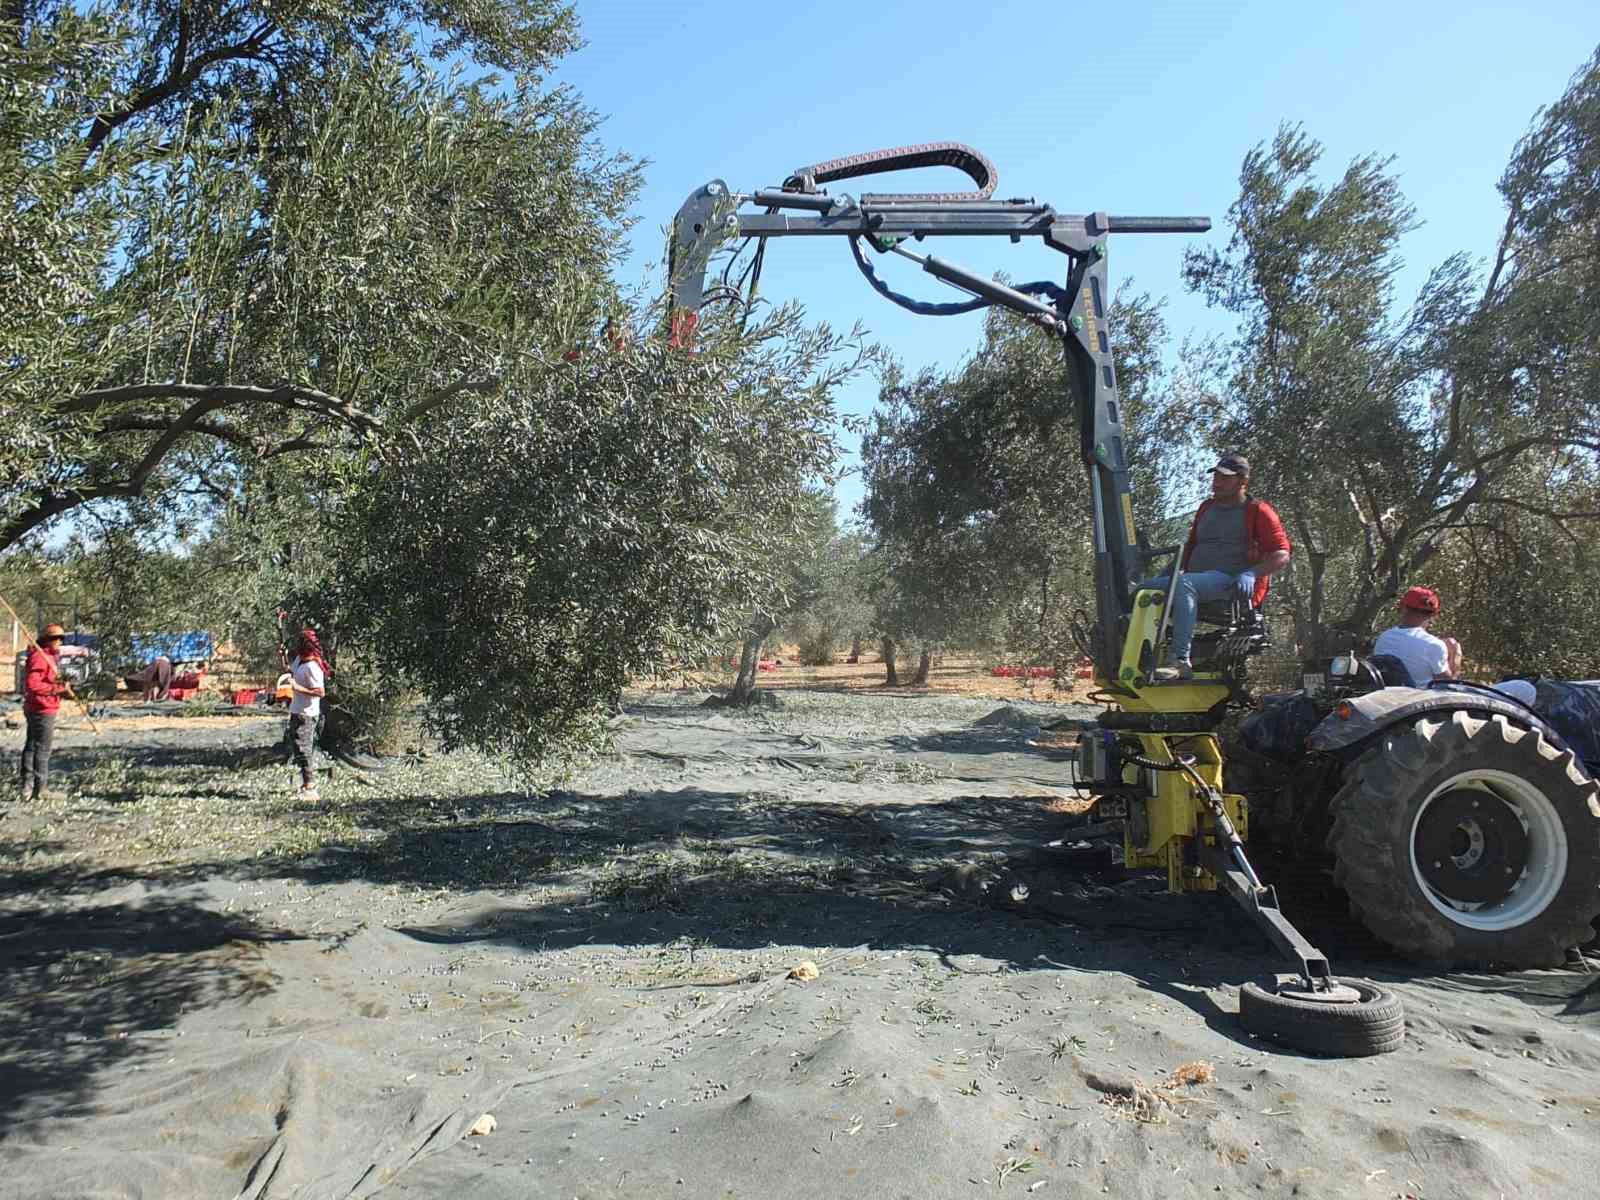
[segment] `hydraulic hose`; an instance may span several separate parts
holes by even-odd
[[[1213,788],[1194,770],[1192,757],[1184,756],[1169,763],[1159,761],[1138,753],[1124,753],[1124,761],[1152,770],[1184,773],[1205,803],[1216,824],[1218,832],[1226,843],[1236,864],[1255,888],[1260,889],[1264,886],[1245,855],[1243,842],[1227,813],[1220,794]]]
[[[919,300],[895,291],[877,275],[870,261],[862,251],[859,236],[851,236],[849,241],[853,256],[860,272],[877,292],[898,305],[920,315],[939,316],[969,313],[993,305],[996,301],[984,296],[977,296],[965,301],[937,302]],[[1037,281],[1018,285],[1014,290],[1027,295],[1041,295],[1057,301],[1064,297],[1064,289],[1051,281]]]

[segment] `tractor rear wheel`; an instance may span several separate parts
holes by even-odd
[[[1482,717],[1456,711],[1390,729],[1354,766],[1331,805],[1333,818],[1328,844],[1335,856],[1335,882],[1343,889],[1354,912],[1374,934],[1410,958],[1458,965],[1528,967],[1561,965],[1567,949],[1585,941],[1600,907],[1600,792],[1568,751],[1557,749],[1538,732],[1497,715]]]

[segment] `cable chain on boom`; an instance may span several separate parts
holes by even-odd
[[[894,171],[936,166],[951,166],[968,175],[978,187],[978,191],[964,192],[889,193],[862,195],[861,203],[954,202],[988,200],[998,184],[998,170],[987,157],[975,149],[957,142],[934,142],[867,152],[831,160],[795,170],[784,184],[784,189],[812,192],[817,184]]]

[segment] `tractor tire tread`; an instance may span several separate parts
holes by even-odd
[[[1389,730],[1351,768],[1333,800],[1328,845],[1334,856],[1334,883],[1344,891],[1353,914],[1379,939],[1411,958],[1453,966],[1530,968],[1562,965],[1567,948],[1584,943],[1600,910],[1600,790],[1577,766],[1570,751],[1558,750],[1537,730],[1516,726],[1500,715],[1482,718],[1457,710],[1447,720],[1427,719]],[[1423,786],[1447,771],[1487,761],[1540,786],[1561,816],[1568,840],[1567,878],[1547,908],[1514,931],[1484,931],[1453,924],[1431,904],[1414,879],[1410,861],[1410,810]]]

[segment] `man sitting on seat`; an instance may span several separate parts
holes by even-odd
[[[1190,657],[1199,604],[1236,597],[1258,608],[1269,590],[1268,578],[1289,564],[1292,548],[1278,515],[1268,503],[1248,496],[1249,464],[1241,454],[1223,454],[1211,471],[1212,497],[1199,506],[1180,560],[1181,573],[1172,603],[1172,632],[1169,662],[1153,674],[1157,681],[1187,679],[1194,675]],[[1143,581],[1138,587],[1166,589],[1169,581],[1165,575]]]
[[[1374,643],[1374,655],[1392,655],[1404,664],[1413,686],[1425,687],[1433,681],[1456,679],[1460,672],[1461,649],[1459,642],[1453,638],[1440,639],[1427,631],[1427,625],[1440,613],[1441,603],[1437,593],[1425,587],[1410,587],[1400,599],[1400,623],[1380,634]]]

